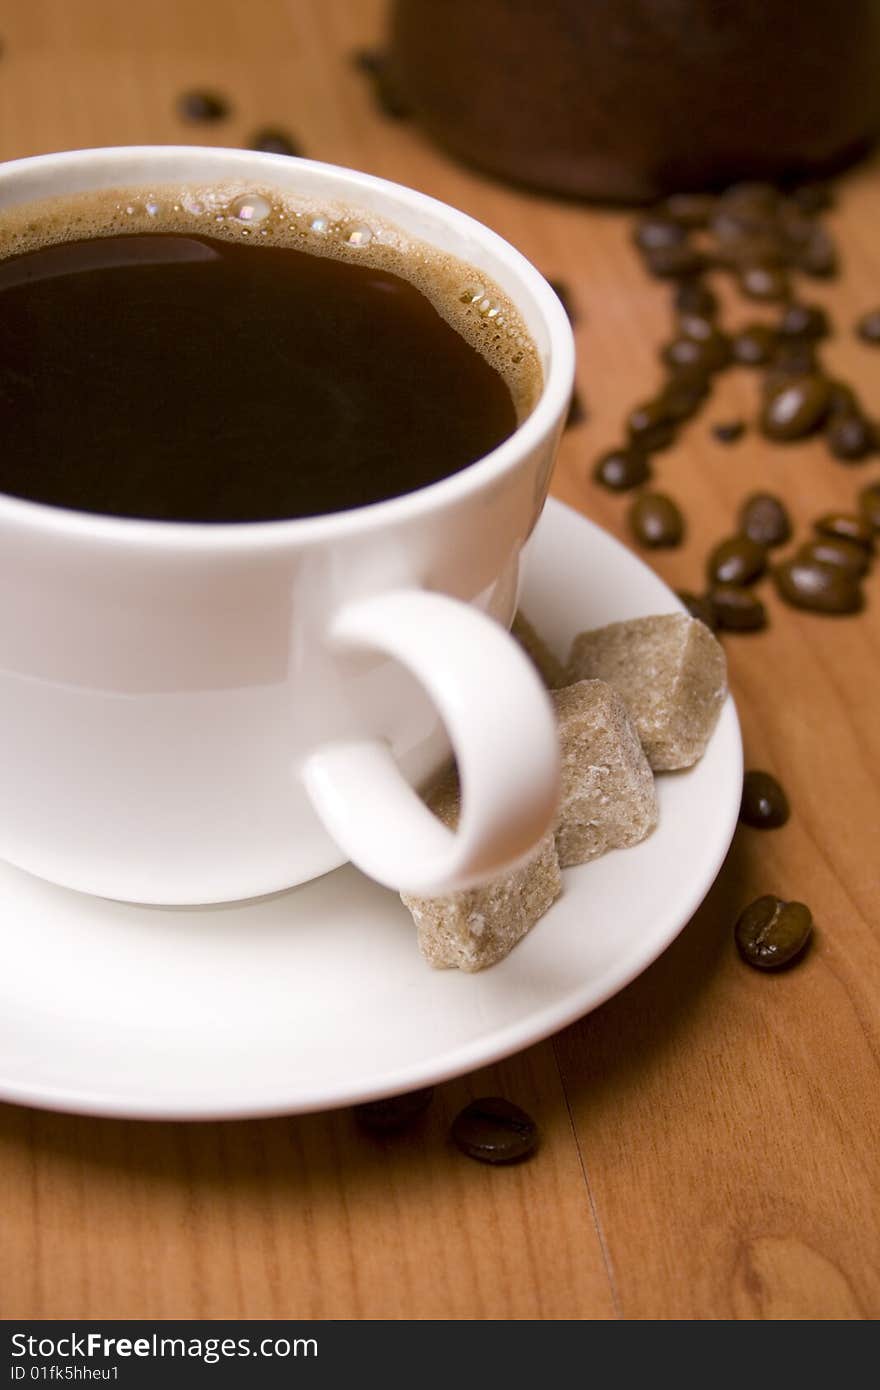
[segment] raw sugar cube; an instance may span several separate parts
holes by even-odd
[[[656,827],[658,811],[654,778],[629,715],[620,694],[602,680],[584,680],[551,693],[558,719],[562,768],[562,791],[556,829],[556,847],[562,868],[595,859],[609,850],[638,844]]]
[[[579,634],[573,642],[568,671],[569,680],[600,679],[614,686],[625,702],[653,771],[687,769],[700,758],[714,729],[727,692],[726,661],[722,647],[702,622],[684,614],[675,613],[626,621]]]
[[[566,684],[567,677],[564,665],[548,647],[536,630],[520,611],[516,612],[511,630],[512,634],[531,660],[548,689],[553,689]]]

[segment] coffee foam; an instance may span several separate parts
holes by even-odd
[[[323,203],[286,195],[264,185],[225,182],[220,184],[159,186],[155,190],[117,189],[62,196],[0,211],[0,260],[68,241],[123,234],[170,232],[291,248],[400,275],[423,293],[445,320],[496,369],[509,387],[520,421],[532,411],[543,386],[543,375],[536,348],[516,307],[491,279],[457,258],[410,236],[393,224],[347,205]]]

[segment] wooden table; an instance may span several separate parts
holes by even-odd
[[[878,1254],[878,882],[880,810],[880,581],[873,575],[863,616],[834,621],[783,609],[769,594],[770,629],[726,640],[749,764],[779,773],[794,805],[790,824],[771,834],[741,829],[710,897],[666,955],[622,994],[560,1036],[500,1065],[441,1087],[425,1123],[394,1141],[366,1137],[347,1112],[252,1123],[143,1125],[0,1108],[0,1191],[3,1195],[0,1313],[6,1317],[321,1317],[453,1319],[873,1318],[880,1313]],[[589,482],[592,458],[619,438],[623,411],[656,383],[656,347],[668,327],[667,291],[644,277],[629,243],[629,218],[510,191],[451,163],[410,125],[378,116],[349,54],[381,32],[380,0],[156,0],[138,7],[109,0],[11,0],[4,8],[0,65],[0,155],[5,158],[82,145],[192,141],[239,144],[267,121],[291,128],[314,157],[359,167],[437,194],[502,231],[549,275],[567,280],[578,305],[579,378],[590,418],[565,436],[553,491],[623,538],[625,503]],[[824,508],[850,506],[858,487],[880,475],[878,461],[850,469],[833,463],[820,441],[774,450],[754,435],[727,449],[712,438],[708,423],[754,410],[755,381],[736,371],[674,449],[657,458],[660,483],[684,503],[691,526],[683,548],[657,556],[657,569],[675,586],[697,586],[708,545],[730,531],[738,502],[753,486],[779,486],[803,528]],[[842,330],[826,357],[878,405],[880,354],[856,343],[848,329],[858,312],[880,301],[880,179],[867,168],[847,179],[833,223],[846,256],[842,280],[808,295],[832,306]],[[537,1116],[545,1138],[537,1158],[511,1170],[490,1170],[466,1160],[447,1144],[448,1121],[470,1096],[506,1093]],[[745,967],[734,951],[730,926],[742,905],[766,890],[807,900],[817,921],[815,945],[796,970],[767,977]],[[202,84],[229,94],[235,114],[216,126],[186,127],[174,113],[179,92]]]

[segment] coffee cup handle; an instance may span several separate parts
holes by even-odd
[[[312,802],[327,831],[352,862],[372,878],[395,890],[429,896],[463,889],[485,881],[523,857],[548,830],[557,809],[559,782],[558,741],[551,703],[531,663],[503,627],[467,604],[437,593],[405,589],[350,602],[337,613],[330,626],[327,641],[338,650],[365,648],[384,652],[401,663],[422,683],[442,718],[455,754],[462,788],[462,808],[456,831],[449,830],[430,812],[401,774],[386,742],[373,737],[327,742],[309,755],[300,771]]]

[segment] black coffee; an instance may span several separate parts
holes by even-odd
[[[352,508],[413,491],[467,467],[511,434],[537,391],[534,354],[510,305],[467,267],[411,245],[397,247],[366,224],[278,206],[259,193],[222,202],[217,194],[189,200],[196,210],[157,199],[125,204],[118,193],[67,204],[0,237],[0,485],[0,491],[51,505],[127,517],[223,523],[309,516]]]

